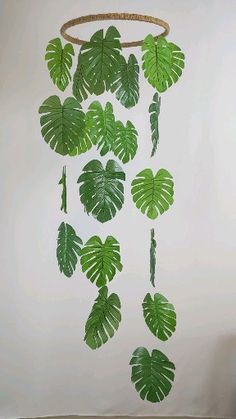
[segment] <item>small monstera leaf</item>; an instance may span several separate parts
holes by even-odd
[[[92,214],[94,218],[103,223],[108,221],[114,217],[117,211],[121,209],[124,202],[124,188],[122,183],[125,179],[125,174],[119,165],[113,160],[109,160],[106,165],[105,169],[100,161],[96,160],[92,160],[84,167],[82,175],[78,178],[78,183],[81,183],[80,190],[80,198],[88,214]]]
[[[169,206],[173,204],[174,186],[171,174],[165,169],[160,169],[154,177],[152,169],[145,169],[137,175],[135,179],[132,182],[132,188],[131,192],[133,197],[133,200],[137,208],[141,210],[142,213],[147,215],[151,219],[155,219],[160,214],[162,214],[169,209]]]
[[[122,122],[118,121],[116,123],[116,136],[115,141],[113,147],[113,151],[115,155],[116,156],[124,163],[128,162],[135,157],[138,146],[137,141],[137,132],[133,124],[129,121],[128,120],[125,127]]]
[[[132,370],[131,380],[134,384],[136,389],[142,400],[146,400],[154,403],[162,401],[169,393],[172,387],[172,383],[174,380],[174,374],[175,366],[161,351],[154,349],[150,355],[147,349],[143,347],[138,347],[133,353],[130,363]]]
[[[86,134],[93,144],[97,145],[97,147],[100,151],[101,156],[105,155],[107,152],[111,151],[115,138],[116,133],[116,129],[115,118],[113,112],[113,108],[111,103],[107,102],[104,111],[99,101],[95,101],[90,104],[86,117],[87,121],[86,126]]]
[[[114,237],[110,236],[107,237],[104,244],[98,236],[92,236],[87,242],[83,248],[81,252],[81,258],[80,260],[83,272],[86,272],[86,276],[92,283],[95,282],[98,287],[105,286],[108,282],[112,280],[115,275],[117,270],[121,271],[123,267],[121,263],[120,250],[120,246],[118,242]]]
[[[44,115],[40,116],[41,132],[46,143],[48,143],[53,150],[62,155],[66,155],[73,151],[81,138],[84,136],[84,114],[81,109],[81,106],[75,98],[71,97],[66,98],[62,106],[58,96],[51,96],[43,102],[39,109],[39,113]]]
[[[90,314],[86,323],[85,330],[85,335],[84,339],[87,345],[92,349],[97,349],[107,342],[109,338],[112,338],[119,326],[121,319],[121,315],[120,311],[121,305],[118,295],[114,294],[114,293],[108,296],[108,290],[106,286],[99,289],[99,294],[93,306]]]
[[[150,33],[144,40],[142,47],[142,51],[144,52],[142,59],[143,59],[143,65],[144,75],[150,84],[160,93],[166,91],[172,84],[177,82],[182,73],[184,66],[184,61],[185,57],[183,53],[179,47],[174,44],[169,42],[163,37],[158,37],[156,40]]]
[[[57,258],[60,271],[64,273],[67,277],[71,277],[76,267],[78,258],[81,252],[82,240],[76,235],[75,231],[69,224],[62,222],[58,230],[59,232],[57,242]]]
[[[149,108],[150,119],[150,123],[152,136],[151,135],[153,147],[152,148],[151,157],[153,157],[156,152],[158,143],[159,141],[159,116],[160,112],[161,98],[158,94],[157,92],[153,95],[153,100]]]
[[[72,89],[74,97],[80,102],[84,101],[88,98],[88,94],[92,94],[92,89],[90,85],[86,79],[85,72],[85,67],[82,59],[81,54],[79,54],[77,67],[73,77],[73,84]]]
[[[46,49],[46,53],[45,58],[50,74],[51,79],[52,79],[54,84],[62,91],[64,91],[68,85],[71,79],[70,70],[72,66],[72,56],[74,56],[74,50],[72,44],[68,43],[63,47],[60,38],[57,38],[50,41]]]
[[[143,308],[143,313],[145,321],[148,327],[153,334],[158,338],[163,341],[165,341],[169,339],[175,331],[176,327],[176,315],[174,307],[164,296],[158,293],[154,294],[153,299],[149,293],[145,297],[142,304]]]
[[[123,56],[120,56],[120,61],[118,69],[115,75],[114,80],[111,87],[111,91],[116,93],[116,97],[125,108],[131,108],[137,104],[139,99],[139,66],[137,62],[136,57],[131,53],[127,63]]]
[[[154,288],[155,286],[155,280],[156,262],[156,246],[157,246],[155,238],[155,231],[153,227],[151,230],[150,250],[150,281]]]
[[[104,37],[103,30],[99,30],[91,37],[90,41],[84,44],[81,48],[80,54],[81,56],[81,62],[83,63],[84,77],[89,85],[92,93],[98,95],[103,94],[105,90],[109,90],[115,73],[117,70],[119,63],[121,47],[119,39],[120,35],[115,27],[111,26],[108,29]]]

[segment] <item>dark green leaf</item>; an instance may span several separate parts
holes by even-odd
[[[120,301],[118,295],[114,294],[114,293],[108,296],[108,290],[106,286],[99,289],[99,294],[93,306],[90,314],[86,323],[85,330],[85,340],[87,345],[92,349],[96,349],[100,347],[108,341],[108,339],[113,337],[115,333],[119,326],[121,319],[121,315],[120,310],[121,306]]]
[[[155,235],[155,231],[152,227],[151,232],[150,251],[150,281],[153,286],[154,288],[155,286],[155,279],[156,261],[156,244]]]
[[[174,375],[175,365],[161,352],[155,349],[153,350],[151,356],[145,347],[139,347],[134,352],[130,362],[132,366],[132,372],[131,379],[142,400],[146,400],[154,403],[162,401],[169,393],[172,387],[172,383],[174,380]]]
[[[78,58],[78,62],[76,70],[74,74],[73,80],[73,84],[72,91],[73,89],[73,94],[78,101],[81,102],[87,99],[88,95],[92,93],[92,89],[86,79],[85,73],[85,69],[81,55],[79,54]]]
[[[122,267],[120,255],[120,246],[118,242],[114,237],[110,236],[107,237],[105,242],[103,244],[101,240],[98,236],[92,236],[87,242],[83,248],[81,252],[81,258],[80,260],[83,272],[86,272],[86,276],[92,283],[95,282],[98,287],[102,287],[112,280],[115,275],[117,270],[121,271]]]
[[[143,306],[143,313],[145,321],[148,327],[153,334],[161,340],[165,341],[169,339],[175,331],[176,327],[176,315],[174,307],[164,296],[158,293],[154,294],[153,300],[149,292],[144,299],[142,306]]]
[[[138,146],[137,141],[137,132],[135,128],[131,122],[127,120],[126,127],[124,126],[122,122],[118,121],[116,123],[116,134],[115,141],[113,147],[113,151],[116,156],[124,163],[126,163],[135,157]]]
[[[47,65],[50,73],[50,76],[53,81],[61,91],[64,91],[68,85],[71,79],[70,70],[72,66],[72,56],[74,56],[74,50],[72,44],[68,43],[62,49],[62,44],[60,38],[57,38],[50,41],[47,47],[46,51],[45,60],[47,61]]]
[[[96,160],[92,160],[83,169],[84,173],[78,178],[78,183],[81,183],[80,190],[80,198],[88,214],[92,213],[93,217],[103,223],[113,218],[116,214],[117,210],[121,210],[124,200],[124,188],[122,183],[125,179],[125,174],[119,165],[113,160],[108,161],[105,169],[100,161]]]
[[[143,58],[143,65],[144,75],[150,84],[161,93],[168,89],[172,84],[177,82],[182,73],[184,66],[184,61],[185,57],[180,48],[174,44],[169,42],[163,37],[158,37],[156,40],[150,33],[144,40],[142,47],[142,51],[144,51]]]
[[[61,183],[62,187],[61,202],[61,211],[65,211],[63,212],[67,213],[67,189],[66,172],[66,166],[63,166],[62,176],[59,182],[59,186]]]
[[[40,116],[41,131],[45,141],[49,144],[51,148],[61,155],[65,155],[74,150],[84,133],[84,114],[81,109],[81,106],[75,98],[71,97],[66,98],[62,106],[58,96],[51,96],[43,102],[39,109],[39,113],[44,115]]]
[[[64,273],[67,277],[71,277],[76,267],[78,258],[80,254],[81,250],[82,241],[76,234],[73,228],[68,224],[62,222],[58,230],[59,232],[57,242],[57,258],[60,271]]]
[[[169,206],[173,204],[174,186],[171,174],[165,169],[160,169],[154,177],[152,169],[145,169],[137,175],[135,179],[132,182],[132,188],[131,192],[133,197],[133,200],[136,206],[142,213],[147,215],[151,219],[155,219],[160,214],[162,214],[169,209]]]
[[[156,152],[158,143],[159,141],[159,120],[158,120],[160,112],[161,98],[158,94],[157,92],[156,92],[153,97],[153,101],[149,108],[150,117],[150,121],[152,136],[152,142],[153,146],[151,154],[152,158]]]
[[[111,91],[116,93],[116,97],[121,103],[121,104],[127,108],[130,108],[136,105],[139,99],[139,66],[137,62],[136,58],[132,53],[127,62],[123,56],[120,56],[120,62],[111,87]]]

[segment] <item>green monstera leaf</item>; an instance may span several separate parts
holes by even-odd
[[[86,125],[86,134],[93,144],[97,145],[98,150],[99,149],[102,156],[109,152],[112,149],[116,134],[116,129],[115,118],[113,112],[113,108],[111,103],[107,102],[104,111],[99,101],[95,101],[90,104],[86,117],[87,122]]]
[[[117,72],[115,74],[114,80],[111,87],[111,91],[116,93],[116,97],[125,108],[131,108],[137,104],[139,99],[139,66],[137,62],[136,57],[131,53],[127,63],[123,56],[120,57],[120,61]]]
[[[152,136],[152,140],[153,148],[152,147],[151,158],[155,155],[157,148],[159,140],[159,118],[161,102],[161,98],[158,94],[157,92],[153,95],[153,100],[149,108],[150,119],[150,123]]]
[[[145,297],[142,304],[143,308],[143,313],[145,321],[148,327],[153,334],[158,338],[163,341],[165,341],[169,339],[175,331],[176,327],[176,315],[174,307],[164,296],[158,293],[154,294],[154,298],[148,293]]]
[[[125,174],[119,165],[113,160],[109,160],[106,165],[105,169],[100,161],[96,160],[92,160],[84,167],[83,172],[79,178],[77,183],[81,183],[80,188],[80,198],[88,214],[92,214],[94,218],[103,223],[109,221],[115,216],[117,211],[121,209],[124,202],[124,189],[122,181],[125,181]]]
[[[64,91],[68,85],[71,79],[70,70],[72,66],[72,56],[74,56],[74,50],[72,44],[68,43],[63,47],[60,38],[57,38],[50,41],[46,49],[46,53],[45,58],[50,74],[51,79],[52,79],[54,84],[62,91]]]
[[[77,262],[81,252],[82,240],[76,235],[75,231],[69,224],[62,222],[58,230],[59,232],[57,242],[57,258],[60,271],[64,273],[67,277],[71,277],[76,268]]]
[[[116,156],[124,163],[128,162],[135,157],[138,146],[137,141],[137,132],[133,124],[129,121],[128,120],[125,127],[122,122],[118,121],[116,123],[116,135],[115,140],[113,146],[113,151],[115,155]]]
[[[66,98],[62,106],[58,96],[51,96],[43,102],[39,109],[39,113],[44,115],[40,116],[41,132],[46,143],[48,143],[53,150],[62,155],[66,155],[73,151],[84,134],[84,114],[81,109],[81,106],[75,98],[71,97]]]
[[[90,134],[89,135],[90,130],[88,127],[88,123],[90,123],[88,120],[88,114],[85,114],[85,118],[84,122],[85,122],[84,128],[83,135],[79,137],[77,144],[77,146],[68,154],[71,156],[77,156],[84,153],[88,151],[92,148],[93,144]]]
[[[174,380],[174,374],[175,366],[161,351],[154,349],[150,355],[147,349],[143,347],[139,347],[134,352],[131,359],[130,364],[132,367],[132,371],[131,380],[134,384],[136,389],[142,400],[146,400],[154,403],[162,401],[169,393],[172,387],[172,383]]]
[[[173,204],[174,186],[171,174],[165,169],[160,169],[154,177],[152,169],[145,169],[137,175],[135,179],[132,182],[132,188],[131,192],[133,197],[133,200],[137,208],[141,210],[142,213],[147,215],[151,219],[155,219],[160,214],[162,214],[170,208],[168,207]]]
[[[155,286],[155,280],[156,262],[156,246],[157,246],[155,238],[155,231],[153,227],[151,230],[150,249],[150,281],[154,288]]]
[[[115,27],[111,26],[108,29],[104,37],[103,30],[99,30],[91,37],[90,41],[84,44],[81,48],[80,54],[81,58],[81,62],[83,65],[83,77],[88,84],[92,93],[99,95],[110,89],[112,81],[117,70],[119,63],[121,47],[119,39],[120,35]]]
[[[118,295],[114,294],[114,293],[108,296],[108,290],[106,286],[99,289],[99,294],[93,306],[90,314],[86,323],[85,330],[85,337],[84,339],[87,345],[92,349],[97,349],[107,342],[109,338],[112,338],[119,326],[121,319],[121,315],[120,311],[121,305]]]
[[[85,68],[81,55],[79,53],[77,67],[73,77],[73,85],[72,89],[74,97],[80,102],[84,101],[88,98],[88,94],[92,94],[92,89],[86,78],[85,73],[86,75]]]
[[[144,52],[142,59],[143,59],[143,65],[144,75],[150,84],[160,93],[166,91],[172,84],[177,82],[182,73],[184,66],[184,61],[185,57],[183,53],[179,47],[174,44],[169,42],[163,37],[158,37],[156,40],[150,33],[144,40],[142,47],[142,51]]]
[[[80,260],[82,268],[82,271],[86,273],[87,278],[93,283],[95,282],[98,287],[104,286],[113,279],[115,275],[117,270],[121,271],[123,267],[121,263],[120,250],[120,246],[118,241],[114,237],[110,236],[107,237],[104,243],[102,241],[98,236],[92,236],[86,243],[81,252],[81,258]]]

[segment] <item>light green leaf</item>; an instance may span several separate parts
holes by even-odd
[[[46,51],[45,60],[47,61],[47,65],[50,73],[50,76],[53,81],[61,91],[64,91],[68,85],[71,79],[70,70],[72,66],[72,56],[74,56],[74,50],[72,44],[68,43],[63,47],[60,38],[57,38],[50,41],[47,47]]]
[[[74,97],[80,102],[81,102],[87,99],[88,95],[88,94],[92,94],[92,90],[93,90],[90,86],[89,82],[86,80],[85,69],[81,55],[82,54],[79,54],[77,67],[73,77],[73,86],[72,88]]]
[[[77,263],[81,250],[82,240],[76,235],[75,231],[69,224],[62,222],[58,230],[59,232],[57,242],[57,258],[60,271],[64,273],[67,277],[71,277],[76,267]]]
[[[105,169],[100,161],[96,160],[92,160],[84,167],[82,175],[78,178],[78,183],[81,183],[80,188],[80,198],[88,214],[92,214],[94,218],[103,223],[111,219],[115,216],[117,211],[121,209],[124,202],[124,188],[122,183],[125,179],[125,174],[119,165],[113,160],[109,160],[106,165]]]
[[[155,279],[156,261],[156,248],[155,231],[153,227],[151,230],[150,253],[150,281],[153,286],[154,288],[155,286]]]
[[[153,334],[158,338],[163,341],[165,341],[169,339],[175,331],[176,327],[176,315],[174,307],[164,296],[158,293],[154,294],[153,299],[149,293],[148,293],[144,299],[142,304],[143,308],[143,313],[145,321],[148,327]]]
[[[121,103],[121,104],[127,108],[130,108],[136,105],[139,99],[139,66],[136,57],[131,53],[127,63],[123,56],[120,56],[120,62],[111,87],[111,91],[116,93],[116,97]]]
[[[104,244],[98,236],[92,236],[87,242],[84,246],[81,252],[81,258],[80,260],[83,272],[86,272],[86,277],[93,283],[94,281],[99,288],[105,285],[114,278],[117,270],[121,271],[123,267],[121,263],[120,250],[120,246],[118,241],[114,237],[110,236],[107,237]]]
[[[168,89],[172,84],[177,82],[182,73],[184,66],[184,61],[185,57],[180,48],[174,44],[169,42],[163,37],[158,37],[156,40],[150,33],[144,40],[142,47],[142,51],[144,52],[142,59],[143,59],[143,65],[144,75],[150,84],[161,93]]]
[[[115,155],[116,156],[124,163],[126,163],[135,157],[138,146],[137,141],[137,132],[133,124],[129,121],[128,120],[125,127],[122,122],[118,121],[116,123],[116,132],[115,141],[113,147],[113,151]]]
[[[133,197],[133,200],[136,206],[142,213],[147,215],[151,219],[155,219],[158,215],[162,214],[169,209],[169,206],[173,204],[174,186],[171,174],[165,169],[160,169],[154,177],[152,169],[145,169],[137,175],[135,179],[132,182],[132,188],[131,192]]]
[[[159,116],[160,112],[161,98],[158,94],[157,92],[156,92],[153,97],[153,101],[150,106],[149,109],[150,119],[150,123],[152,135],[152,142],[153,146],[151,154],[152,158],[156,152],[158,143],[159,141]]]
[[[113,109],[111,103],[107,102],[104,111],[99,101],[95,101],[90,104],[86,117],[87,121],[86,126],[86,134],[93,144],[97,145],[97,147],[100,151],[101,156],[105,155],[107,152],[111,151],[115,139],[116,131],[115,116],[114,118]]]
[[[66,98],[62,106],[58,96],[51,96],[45,100],[39,109],[39,113],[44,115],[40,116],[41,132],[44,139],[50,146],[53,150],[62,155],[66,155],[72,151],[73,151],[84,134],[84,114],[81,109],[81,106],[75,98],[71,97]]]
[[[103,94],[105,90],[109,90],[115,73],[117,70],[119,63],[121,46],[119,41],[120,35],[115,27],[110,26],[104,37],[103,30],[97,31],[91,38],[89,42],[85,43],[81,48],[80,53],[84,71],[84,77],[89,85],[92,93],[98,95]]]
[[[115,333],[119,326],[121,319],[121,315],[120,310],[121,306],[120,301],[118,295],[114,294],[114,293],[108,296],[108,290],[106,286],[99,289],[99,294],[93,306],[90,314],[86,323],[85,330],[85,337],[84,339],[87,345],[92,349],[96,349],[100,347],[108,341],[108,339],[113,337]]]
[[[143,347],[139,347],[134,352],[130,362],[132,366],[132,371],[131,380],[134,384],[136,389],[142,400],[146,400],[154,403],[162,401],[169,393],[172,387],[172,383],[174,380],[174,374],[175,366],[161,351],[154,349],[150,355],[147,349]]]

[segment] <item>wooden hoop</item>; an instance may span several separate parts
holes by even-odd
[[[60,32],[63,38],[70,42],[75,44],[82,45],[87,42],[87,41],[74,37],[66,33],[66,30],[74,26],[81,24],[95,21],[110,20],[120,20],[141,21],[151,23],[162,27],[165,30],[160,34],[154,37],[157,38],[160,36],[166,36],[169,34],[170,28],[168,23],[160,19],[150,16],[136,14],[124,13],[109,13],[105,14],[100,14],[83,16],[70,20],[62,25]],[[124,48],[142,46],[143,40],[138,41],[133,41],[121,43],[121,46]]]

